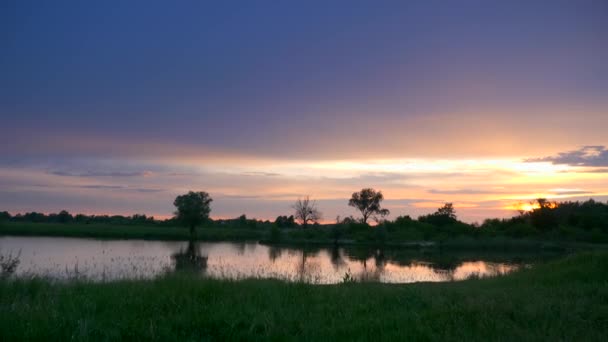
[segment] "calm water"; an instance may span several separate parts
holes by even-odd
[[[470,255],[425,253],[414,251],[384,250],[364,248],[324,248],[312,249],[273,247],[252,243],[195,243],[168,241],[121,240],[102,240],[70,238],[21,237],[0,237],[0,254],[20,253],[20,263],[15,274],[20,275],[31,274],[49,276],[55,278],[84,277],[95,280],[108,280],[124,278],[150,278],[179,270],[190,270],[212,278],[275,278],[324,284],[341,282],[346,275],[355,279],[393,283],[434,282],[461,280],[471,277],[484,277],[502,275],[532,263],[537,257],[514,255]]]

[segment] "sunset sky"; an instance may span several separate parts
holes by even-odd
[[[208,191],[213,198],[212,218],[249,217],[274,220],[277,215],[291,214],[290,206],[298,197],[309,195],[317,200],[326,222],[357,212],[346,205],[351,193],[367,186],[383,191],[391,219],[404,214],[415,216],[431,212],[446,202],[453,202],[460,218],[468,222],[516,215],[515,206],[541,196],[557,200],[608,200],[608,1],[247,1],[15,1],[11,0],[0,3],[0,211],[81,212],[91,214],[145,214],[169,218],[174,197],[189,190]]]

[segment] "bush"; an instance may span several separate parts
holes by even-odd
[[[533,226],[528,224],[521,223],[519,224],[514,225],[507,230],[507,235],[513,237],[518,238],[537,235],[538,234],[538,230]]]
[[[277,225],[275,224],[274,223],[271,227],[270,234],[270,240],[273,242],[277,242],[281,240],[281,231]]]
[[[330,235],[335,244],[339,243],[338,242],[343,236],[345,232],[344,229],[344,225],[340,224],[336,224],[331,226]]]

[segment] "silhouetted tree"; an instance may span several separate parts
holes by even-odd
[[[445,203],[444,206],[440,207],[435,214],[439,216],[445,216],[450,218],[456,220],[457,217],[452,203]]]
[[[31,212],[30,213],[26,213],[23,217],[24,220],[30,222],[47,222],[47,217],[43,213]]]
[[[558,219],[556,210],[555,209],[559,206],[555,203],[551,202],[544,198],[540,198],[536,200],[538,208],[533,209],[530,213],[530,219],[533,226],[542,231],[546,231],[557,228],[558,224]]]
[[[57,222],[62,223],[66,223],[72,221],[73,217],[72,216],[68,211],[64,210],[63,210],[58,214],[57,215]]]
[[[417,219],[421,222],[428,223],[437,226],[443,226],[455,223],[457,222],[457,219],[454,208],[452,203],[445,203],[442,207],[438,208],[437,211],[431,214],[421,216]]]
[[[247,226],[247,222],[248,222],[247,218],[245,214],[243,214],[237,218],[238,221],[240,226]]]
[[[339,224],[344,225],[348,225],[359,222],[351,215],[342,218],[339,216],[336,217],[336,223]]]
[[[191,236],[194,236],[196,227],[204,222],[208,219],[210,211],[210,205],[212,199],[207,192],[193,192],[191,191],[186,194],[178,196],[174,202],[174,206],[178,209],[175,213],[176,219],[188,227],[189,227]]]
[[[339,223],[331,226],[330,235],[334,242],[334,245],[337,245],[344,234],[344,228],[342,224]]]
[[[402,226],[412,224],[413,220],[412,219],[409,215],[404,215],[406,216],[399,216],[395,219],[394,223]]]
[[[293,215],[288,216],[290,217],[284,216],[278,216],[275,221],[275,223],[278,227],[285,228],[291,228],[295,226],[295,219]]]
[[[303,199],[298,199],[292,207],[295,211],[294,217],[301,222],[303,227],[306,228],[309,222],[317,222],[321,217],[321,212],[317,209],[316,205],[316,201],[310,199],[308,195]]]
[[[11,219],[11,214],[6,211],[2,211],[4,212],[0,212],[0,222],[3,221],[7,221]]]
[[[384,200],[381,191],[377,191],[371,188],[366,188],[358,192],[353,193],[348,205],[356,208],[361,212],[362,216],[362,222],[367,223],[368,218],[373,218],[378,221],[378,217],[382,217],[386,216],[390,214],[389,210],[381,208],[380,202]]]

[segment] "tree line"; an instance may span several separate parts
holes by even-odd
[[[400,216],[391,221],[385,218],[390,214],[388,209],[382,207],[383,193],[371,188],[365,188],[353,193],[347,204],[359,211],[360,217],[337,217],[335,223],[320,225],[319,221],[324,218],[317,202],[308,196],[296,200],[292,206],[293,214],[278,216],[273,222],[249,219],[244,215],[234,219],[211,220],[210,216],[212,199],[207,192],[191,192],[178,196],[173,203],[176,209],[173,218],[161,220],[142,214],[136,214],[131,216],[111,215],[73,215],[63,209],[60,213],[46,214],[34,212],[12,215],[5,211],[0,213],[0,221],[27,222],[141,225],[148,224],[172,226],[181,225],[188,227],[191,234],[195,235],[197,226],[209,225],[257,229],[271,226],[276,229],[303,228],[329,228],[330,235],[336,240],[346,234],[368,238],[383,239],[383,235],[411,239],[445,238],[461,235],[499,235],[518,237],[547,235],[568,237],[577,239],[608,241],[608,204],[591,199],[583,202],[556,202],[541,198],[536,200],[529,211],[520,211],[519,215],[506,219],[487,219],[481,224],[469,224],[459,221],[453,203],[446,203],[434,212],[414,219],[407,215]],[[377,223],[372,236],[368,227],[371,220]]]

